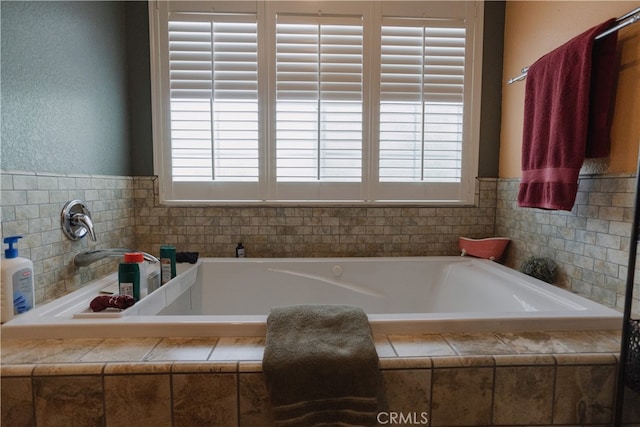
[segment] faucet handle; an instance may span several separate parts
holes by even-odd
[[[78,240],[82,238],[88,233],[93,241],[97,241],[96,235],[94,229],[94,225],[91,219],[90,212],[85,203],[79,200],[73,200],[65,204],[62,211],[61,216],[62,229],[66,236],[72,240]]]
[[[96,234],[95,236],[94,226],[90,216],[84,213],[76,213],[72,215],[71,220],[72,225],[83,226],[87,230],[92,241],[97,241]]]

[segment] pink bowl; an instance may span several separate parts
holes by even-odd
[[[468,255],[480,258],[489,259],[495,261],[499,261],[502,257],[505,250],[510,240],[509,238],[496,237],[480,239],[474,239],[462,237],[459,237],[459,246],[462,256]]]

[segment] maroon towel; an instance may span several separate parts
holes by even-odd
[[[518,206],[571,211],[574,204],[578,187],[578,175],[586,155],[593,157],[603,157],[608,155],[609,147],[610,114],[614,91],[617,34],[612,34],[594,42],[597,35],[609,28],[615,20],[612,19],[590,29],[542,57],[529,67],[526,80],[522,158],[522,176],[518,197]]]

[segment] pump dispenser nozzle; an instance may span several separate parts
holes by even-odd
[[[5,258],[10,259],[18,257],[18,249],[12,245],[17,244],[18,240],[24,236],[11,236],[3,239],[4,243],[9,245],[9,246],[5,251]]]

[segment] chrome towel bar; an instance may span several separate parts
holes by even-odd
[[[616,19],[617,24],[609,29],[596,36],[595,39],[600,39],[621,29],[636,22],[640,21],[640,7],[635,9]],[[508,80],[506,84],[511,84],[525,79],[527,75],[528,67],[524,67],[521,71],[521,74]]]

